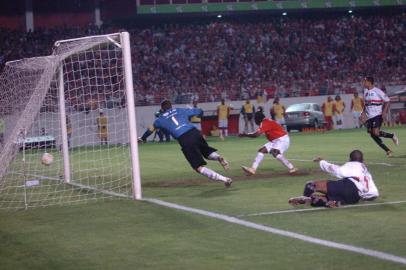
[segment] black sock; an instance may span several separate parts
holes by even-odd
[[[379,137],[389,138],[393,138],[394,136],[394,134],[385,132],[384,131],[380,131],[379,133]]]
[[[147,141],[146,140],[153,132],[148,129],[144,132],[144,133],[141,138],[143,141]]]
[[[391,150],[384,144],[380,138],[374,135],[371,135],[372,139],[384,150],[387,152]]]
[[[309,197],[315,192],[315,186],[313,182],[310,182],[306,183],[303,194],[304,196]]]

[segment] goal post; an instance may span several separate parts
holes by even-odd
[[[142,198],[137,139],[135,108],[129,33],[125,32],[57,41],[50,56],[24,59],[7,63],[0,77],[0,121],[4,122],[0,135],[0,208],[17,208],[79,203],[85,201],[119,197],[138,199]],[[41,164],[41,158],[44,153],[50,153],[54,158],[53,163],[49,165]]]
[[[65,183],[70,183],[71,181],[70,169],[69,150],[67,132],[66,114],[65,97],[63,74],[63,67],[64,66],[60,65],[58,73],[58,91],[59,99],[58,97],[59,105],[59,111],[60,119],[59,119],[61,127],[61,147],[63,158],[63,178]]]
[[[142,199],[140,175],[139,162],[138,149],[137,134],[135,112],[135,105],[133,83],[132,69],[131,58],[131,52],[130,41],[128,32],[123,32],[121,36],[121,40],[123,51],[123,55],[125,79],[125,85],[127,100],[127,104],[131,104],[131,106],[128,106],[128,117],[129,127],[130,143],[132,164],[133,182],[133,199]]]

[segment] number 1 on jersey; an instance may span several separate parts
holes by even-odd
[[[179,123],[173,115],[171,118],[173,122],[174,122],[176,126],[179,126]]]

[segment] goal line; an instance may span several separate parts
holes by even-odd
[[[37,178],[34,180],[50,180],[54,181],[59,182],[62,184],[64,184],[78,188],[82,190],[87,190],[92,191],[106,195],[118,197],[131,199],[133,197],[132,196],[121,193],[116,192],[102,189],[94,187],[95,186],[86,185],[79,183],[78,183],[73,180],[70,181],[72,182],[67,183],[58,178],[34,174],[24,174],[27,176]],[[11,173],[19,175],[24,175],[23,173],[17,172],[11,172]],[[26,180],[29,181],[31,180]]]

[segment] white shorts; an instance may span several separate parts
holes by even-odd
[[[290,144],[290,139],[288,135],[284,135],[284,136],[269,142],[264,145],[264,146],[267,150],[269,153],[271,150],[272,149],[276,149],[280,151],[280,153],[283,153],[289,148]]]
[[[219,122],[218,124],[219,126],[217,127],[222,128],[228,128],[228,119],[219,119],[218,122]]]
[[[285,119],[283,118],[279,119],[276,119],[276,122],[282,126],[286,125],[285,124]]]
[[[335,120],[335,122],[341,121],[342,125],[343,123],[343,114],[339,114],[334,116]]]
[[[352,113],[354,118],[358,120],[360,118],[361,114],[361,112],[357,111],[353,111]]]

